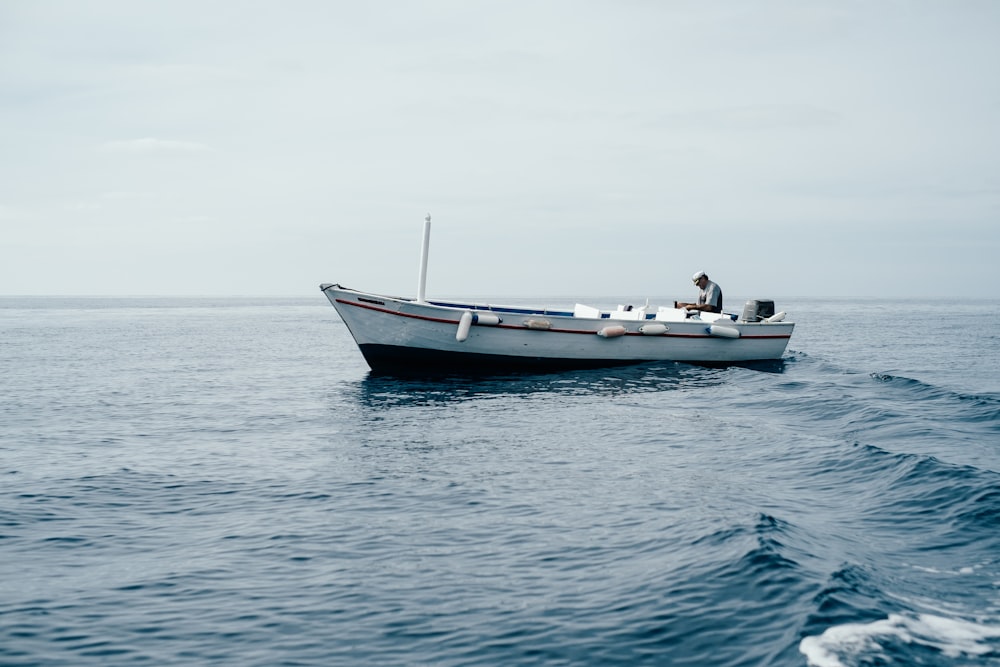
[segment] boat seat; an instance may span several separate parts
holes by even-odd
[[[655,318],[658,321],[683,321],[687,319],[687,311],[684,309],[680,309],[668,307],[660,307],[657,312]]]
[[[654,319],[657,311],[657,306],[651,305],[647,302],[644,306],[629,306],[618,304],[616,311],[611,311],[610,316],[613,319],[626,320],[650,320]]]
[[[585,318],[590,318],[597,319],[601,318],[601,312],[599,308],[589,306],[577,303],[574,307],[573,314],[574,317]]]
[[[630,310],[626,310],[627,306],[619,305],[616,310],[610,313],[610,318],[617,320],[645,320],[645,311],[642,307],[638,308],[634,307]]]

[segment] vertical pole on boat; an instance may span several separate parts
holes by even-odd
[[[425,294],[426,277],[429,247],[429,241],[431,222],[431,215],[427,213],[423,229],[423,236],[418,287],[417,298],[417,302],[422,303],[426,303]]]

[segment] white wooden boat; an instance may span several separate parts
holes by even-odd
[[[571,311],[425,299],[424,291],[430,219],[425,225],[417,299],[373,294],[325,282],[320,287],[343,320],[371,369],[388,373],[457,371],[468,372],[507,370],[588,368],[673,360],[714,366],[781,359],[795,325],[784,320],[784,312],[775,313],[772,300],[748,300],[740,314],[693,313],[667,306],[648,305],[604,310],[578,303]]]

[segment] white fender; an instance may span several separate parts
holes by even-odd
[[[765,322],[771,323],[774,322],[779,322],[783,321],[787,314],[783,311],[779,311],[779,312],[763,320]]]
[[[608,326],[596,332],[598,336],[606,338],[618,337],[624,335],[628,329],[621,325],[614,325],[612,326]]]
[[[473,324],[484,326],[498,326],[501,322],[501,318],[493,313],[475,313],[473,316]]]
[[[473,313],[470,311],[465,311],[461,316],[456,334],[456,340],[459,342],[463,342],[468,338],[473,320]]]
[[[711,335],[729,338],[740,338],[740,331],[734,327],[727,326],[723,325],[713,324],[707,330]]]
[[[524,321],[524,326],[530,329],[542,330],[546,330],[551,328],[551,322],[545,319],[538,319],[530,318]]]
[[[666,325],[658,323],[651,324],[644,324],[639,327],[640,332],[645,335],[661,335],[667,332],[670,329]]]

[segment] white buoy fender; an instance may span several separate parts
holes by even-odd
[[[498,326],[501,322],[501,318],[493,313],[475,313],[473,316],[473,323],[482,326]]]
[[[640,332],[645,335],[661,335],[667,332],[669,329],[666,325],[658,323],[652,324],[644,324],[639,327]]]
[[[765,319],[764,322],[772,323],[779,322],[783,321],[787,314],[783,311],[779,311],[779,312]]]
[[[621,325],[614,325],[605,327],[597,332],[597,335],[606,338],[618,337],[624,335],[627,331],[625,327]]]
[[[468,338],[473,320],[473,313],[470,311],[465,311],[461,316],[456,334],[456,340],[459,342],[463,342]]]
[[[721,325],[714,324],[707,328],[711,335],[729,338],[740,338],[740,332],[737,328]]]

